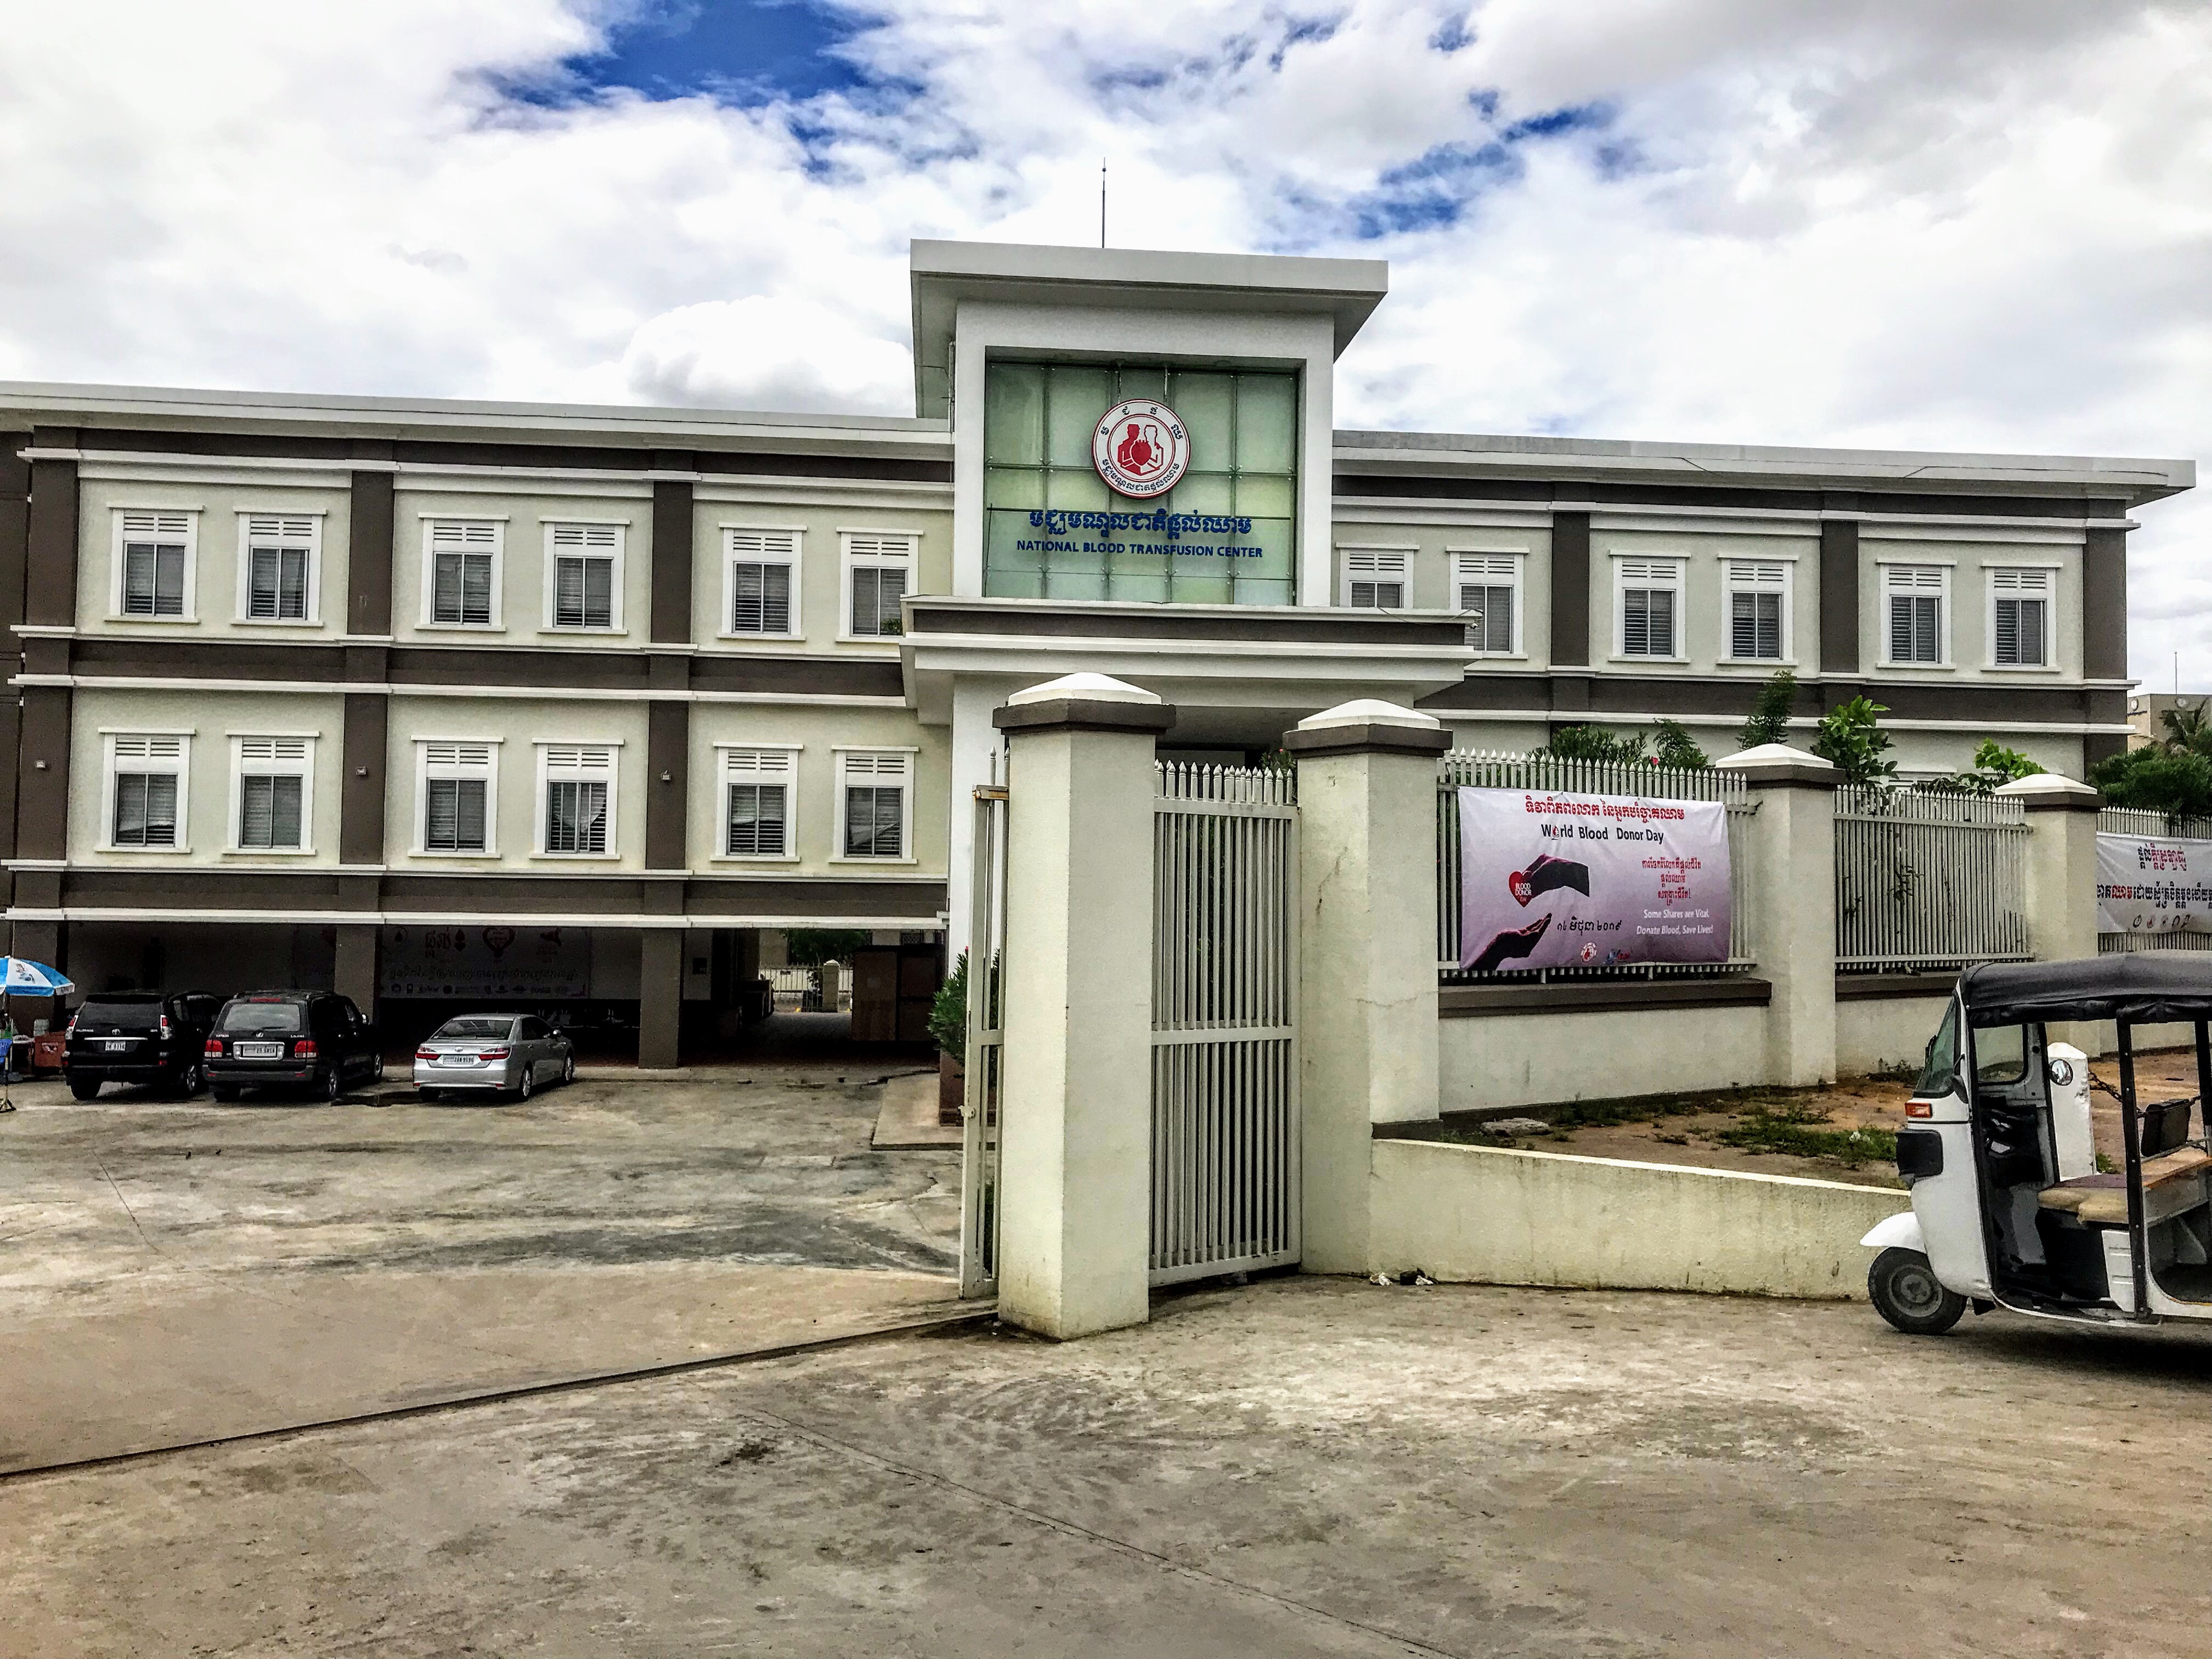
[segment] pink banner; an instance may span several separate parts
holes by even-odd
[[[1645,963],[1717,963],[1729,958],[1731,936],[1730,876],[1725,807],[1722,803],[1464,787],[1460,790],[1462,966],[1490,970]]]

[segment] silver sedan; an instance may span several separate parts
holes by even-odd
[[[573,1046],[568,1036],[534,1016],[498,1013],[463,1016],[450,1019],[416,1048],[412,1080],[422,1098],[432,1099],[447,1092],[484,1091],[526,1100],[538,1087],[574,1079],[575,1066]]]

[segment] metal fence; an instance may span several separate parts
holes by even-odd
[[[996,1294],[1000,1256],[999,1158],[1004,1051],[1005,964],[1009,795],[994,756],[990,784],[974,789],[971,892],[963,1109],[963,1124],[960,1265],[960,1295],[971,1297]]]
[[[2212,819],[2149,809],[2108,807],[2100,810],[2098,825],[2099,832],[2174,839],[2212,839]],[[2176,929],[2172,931],[2100,933],[2100,953],[2119,953],[2152,950],[2212,951],[2212,934]]]
[[[1296,1261],[1299,1250],[1299,1148],[1295,1041],[1297,988],[1296,775],[1285,770],[1159,763],[1155,804],[1150,1281],[1157,1284]]]
[[[1835,882],[1838,972],[1952,968],[1979,961],[2026,959],[2030,956],[2025,904],[2027,824],[2021,803],[2000,797],[1925,793],[1877,787],[1844,787],[1835,799]]]
[[[1740,775],[1723,769],[1669,768],[1639,763],[1601,763],[1510,752],[1452,750],[1440,761],[1437,787],[1437,852],[1438,864],[1437,964],[1440,980],[1449,983],[1533,982],[1566,979],[1707,976],[1744,972],[1754,965],[1755,927],[1744,848],[1749,818],[1757,810]],[[1726,963],[1650,963],[1476,972],[1462,967],[1459,790],[1463,786],[1720,802],[1726,805],[1730,862],[1732,939]]]

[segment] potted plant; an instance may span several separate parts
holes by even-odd
[[[939,1048],[939,1116],[941,1126],[961,1123],[964,1097],[964,1062],[967,1033],[968,954],[963,951],[933,1000],[927,1029]]]

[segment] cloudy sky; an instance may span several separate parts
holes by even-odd
[[[1361,254],[1390,260],[1395,294],[1340,366],[1339,417],[1347,424],[1650,438],[2200,456],[2212,437],[2212,5],[2123,0],[381,0],[372,7],[227,0],[0,0],[0,378],[911,412],[903,251],[910,235],[1093,242],[1099,159],[1111,158],[1113,240],[1130,246]],[[2154,688],[2212,689],[2212,503],[2147,507],[2133,562],[2134,669]]]

